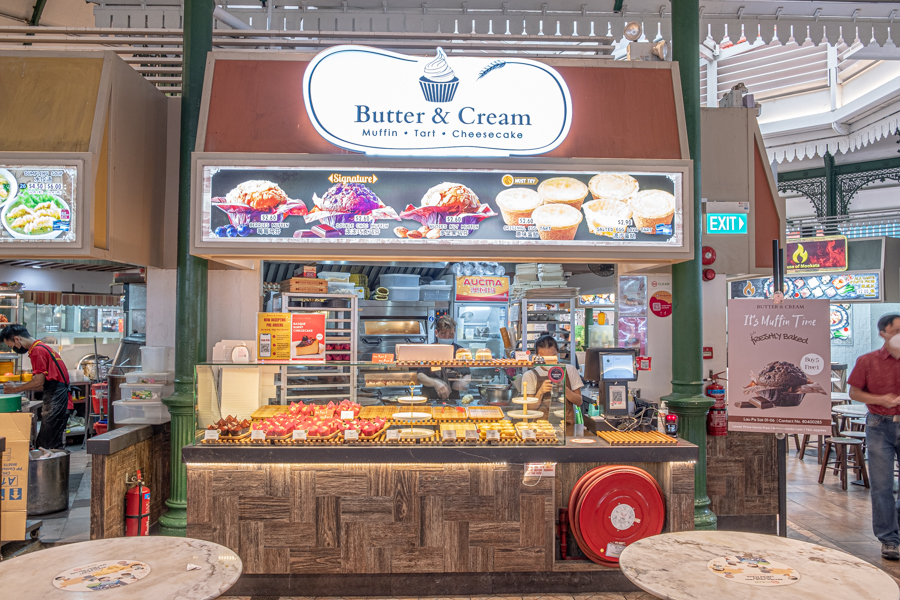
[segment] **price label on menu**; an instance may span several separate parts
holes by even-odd
[[[523,440],[532,440],[536,439],[536,435],[534,429],[521,429],[521,433]]]
[[[388,353],[377,353],[373,355],[372,362],[377,364],[394,363],[394,354]]]
[[[486,433],[486,439],[489,440],[499,440],[500,438],[500,432],[496,430],[488,430]]]
[[[474,441],[478,439],[479,435],[478,436],[478,431],[474,429],[466,429],[465,432],[465,437],[467,441]]]
[[[215,441],[219,440],[219,430],[206,430],[204,433],[204,440],[211,440]]]
[[[442,433],[443,436],[443,440],[447,441],[450,440],[456,440],[457,436],[457,434],[456,430],[444,430]]]
[[[292,433],[292,440],[303,441],[307,440],[307,430],[294,430]]]
[[[386,439],[389,440],[399,440],[399,430],[388,430],[386,433]]]
[[[351,409],[350,411],[341,411],[341,417],[340,415],[341,420],[350,420],[354,419],[354,413]]]
[[[359,438],[359,430],[351,430],[349,429],[344,432],[344,436],[345,440],[350,441],[357,441]]]
[[[262,430],[252,430],[251,433],[251,440],[265,440],[266,435],[264,431]]]

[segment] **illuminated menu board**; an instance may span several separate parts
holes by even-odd
[[[551,246],[600,246],[678,248],[683,247],[682,207],[685,181],[683,171],[550,171],[453,170],[394,168],[359,169],[203,166],[200,239],[204,242],[313,244],[440,245],[518,245],[527,243]]]
[[[0,164],[0,231],[0,242],[75,242],[75,205],[77,177],[77,168],[73,166],[35,166]]]
[[[833,302],[858,301],[877,301],[881,299],[881,273],[876,271],[854,272],[798,277],[786,276],[785,281],[784,297],[796,299],[827,299]],[[731,298],[772,298],[773,282],[771,277],[730,282]]]

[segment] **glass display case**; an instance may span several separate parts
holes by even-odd
[[[196,366],[195,389],[196,444],[279,445],[350,444],[418,444],[427,445],[504,444],[565,444],[567,411],[575,405],[565,402],[565,365],[537,365],[516,360],[496,360],[488,361],[418,361],[383,364],[335,362],[291,366],[286,380],[283,364],[204,363]],[[280,392],[284,384],[294,390],[300,389],[296,380],[303,380],[303,392],[286,396]],[[349,390],[344,386],[349,369],[355,375]],[[443,386],[456,394],[434,393]],[[341,391],[345,394],[320,394],[320,390]],[[536,368],[535,375],[525,375]]]

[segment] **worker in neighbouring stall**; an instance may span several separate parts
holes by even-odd
[[[423,386],[422,395],[432,400],[438,400],[442,402],[449,400],[458,400],[467,392],[471,378],[470,370],[466,368],[451,367],[418,369],[417,381]],[[435,320],[434,329],[437,343],[442,344],[453,345],[453,357],[462,347],[454,342],[456,333],[456,322],[448,316],[442,316]]]
[[[520,392],[527,385],[528,395],[539,399],[540,403],[535,409],[531,404],[527,408],[531,410],[538,410],[543,413],[543,418],[549,418],[551,398],[554,384],[549,375],[550,371],[555,365],[550,364],[536,367],[525,373],[523,377],[515,382]],[[571,364],[565,364],[565,427],[567,437],[574,434],[574,410],[581,410],[583,400],[581,390],[584,385],[576,366]],[[558,345],[556,339],[550,335],[545,335],[538,338],[534,344],[534,354],[539,357],[558,357]]]
[[[69,401],[69,381],[67,368],[58,353],[42,342],[35,340],[23,324],[11,324],[0,331],[0,340],[19,354],[28,354],[32,366],[33,378],[30,382],[19,384],[6,382],[3,387],[4,393],[12,394],[41,389],[43,393],[41,427],[34,444],[36,448],[55,449],[64,448],[64,437],[68,419],[67,409]]]

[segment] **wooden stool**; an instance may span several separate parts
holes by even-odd
[[[848,469],[859,470],[865,488],[869,488],[869,483],[865,460],[863,453],[863,441],[848,437],[830,437],[825,439],[825,450],[818,482],[822,485],[828,467],[832,446],[834,446],[836,454],[835,459],[831,464],[836,473],[839,469],[842,489],[846,491],[849,481],[847,475]],[[854,454],[853,464],[850,464],[850,454],[851,450]]]

